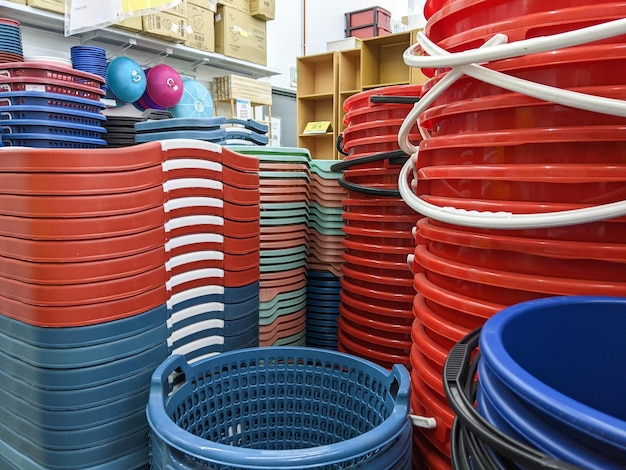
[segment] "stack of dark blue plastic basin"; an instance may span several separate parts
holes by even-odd
[[[266,146],[269,141],[267,125],[253,120],[228,119],[223,116],[208,118],[200,118],[196,117],[163,119],[136,123],[135,128],[136,132],[135,141],[139,143],[157,140],[165,140],[182,138],[199,140],[222,144],[235,142],[255,146]]]

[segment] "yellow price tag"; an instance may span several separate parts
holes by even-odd
[[[317,121],[315,122],[309,122],[305,127],[303,134],[324,134],[332,130],[331,121]]]

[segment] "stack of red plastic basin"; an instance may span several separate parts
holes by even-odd
[[[411,345],[412,302],[413,298],[412,275],[406,264],[406,256],[412,252],[414,244],[411,231],[419,217],[398,195],[398,175],[405,155],[399,149],[397,135],[401,124],[421,92],[421,85],[401,85],[370,90],[352,96],[344,102],[346,128],[343,135],[343,148],[347,155],[342,163],[336,166],[344,171],[340,182],[348,191],[348,198],[343,201],[344,237],[343,242],[339,329],[339,350],[364,357],[390,369],[395,362],[410,366],[409,354]]]
[[[466,76],[455,82],[420,116],[420,124],[432,136],[420,141],[416,194],[432,204],[475,211],[506,212],[521,214],[553,212],[594,206],[624,200],[626,175],[622,149],[626,133],[626,119],[582,110],[520,95]],[[427,462],[430,468],[449,468],[449,434],[454,417],[447,403],[441,383],[444,362],[450,348],[464,336],[502,308],[525,300],[556,295],[626,295],[626,227],[622,218],[559,227],[500,230],[464,227],[424,218],[417,223],[414,259],[415,289],[412,361],[412,403],[414,412],[436,417],[438,428],[414,434],[420,461]],[[567,31],[623,17],[625,5],[619,2],[519,2],[487,0],[457,0],[445,2],[430,17],[425,30],[430,39],[451,52],[479,46],[496,33],[506,33],[512,41]],[[626,98],[626,87],[615,71],[626,67],[624,36],[585,45],[491,62],[484,66],[514,76],[564,89],[621,100]],[[449,72],[441,69],[424,86],[425,94]]]
[[[0,161],[0,272],[0,355],[3,366],[0,375],[0,460],[11,468],[69,468],[101,466],[138,467],[148,462],[146,408],[150,375],[167,356],[166,262],[162,179],[163,151],[158,143],[136,147],[132,153],[119,149],[98,150],[2,149]]]

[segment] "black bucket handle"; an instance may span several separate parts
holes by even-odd
[[[348,191],[357,192],[368,195],[378,197],[387,197],[400,198],[400,191],[395,189],[379,188],[374,187],[361,185],[348,181],[342,176],[337,180],[339,185]]]
[[[498,468],[486,449],[485,445],[502,457],[531,469],[572,470],[583,470],[577,466],[548,455],[513,439],[496,428],[483,417],[473,406],[476,393],[475,374],[480,355],[478,351],[472,359],[473,352],[477,348],[481,329],[479,328],[471,332],[453,347],[445,361],[443,375],[444,390],[449,403],[456,415],[452,435],[455,439],[454,445],[451,441],[452,462],[459,464],[458,469],[468,468],[463,462],[463,452],[471,452],[474,458],[484,460],[474,463],[482,469]]]

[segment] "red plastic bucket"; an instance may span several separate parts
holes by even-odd
[[[466,100],[429,108],[420,115],[420,124],[434,136],[439,136],[473,132],[494,131],[508,129],[575,126],[618,125],[626,125],[626,118],[572,108],[541,101],[527,96],[511,93],[484,97],[479,100]],[[576,87],[573,91],[590,95],[622,100],[626,98],[626,87],[621,86]]]
[[[597,260],[621,262],[626,262],[626,245],[622,243],[614,243],[590,241],[572,241],[561,238],[553,239],[524,237],[513,233],[484,233],[483,231],[457,227],[436,225],[429,218],[424,218],[417,222],[417,232],[424,239],[489,250],[503,250],[522,253],[529,255],[544,256],[552,258],[570,260]]]
[[[564,9],[588,6],[588,2],[581,0],[554,0],[548,5],[540,0],[530,0],[520,3],[516,2],[512,4],[504,0],[437,0],[428,2],[430,16],[425,28],[426,34],[434,41],[438,41],[482,25],[490,24],[505,20],[548,11],[555,12],[555,17],[558,21],[558,13]],[[613,0],[599,0],[593,4],[601,11],[620,3]]]
[[[352,255],[344,251],[341,255],[344,265],[357,272],[375,276],[379,276],[393,278],[398,280],[403,279],[409,279],[412,274],[407,265],[404,259],[398,262],[382,260],[376,260],[369,258],[364,258]],[[345,272],[342,267],[342,272]]]
[[[429,194],[447,197],[463,197],[475,199],[503,199],[511,201],[519,201],[591,204],[603,204],[625,200],[626,196],[626,166],[614,164],[561,164],[509,164],[487,165],[448,165],[423,167],[418,170],[418,182],[428,182]]]
[[[349,150],[352,141],[366,138],[384,136],[397,136],[399,130],[404,120],[405,116],[397,119],[373,120],[357,124],[351,124],[343,131],[343,144],[344,150]]]
[[[398,355],[406,355],[410,350],[412,342],[410,334],[406,335],[398,335],[381,330],[372,329],[365,325],[352,323],[345,317],[340,315],[338,323],[338,328],[351,337],[358,340],[360,344],[374,350],[382,350],[388,353],[394,353]]]
[[[398,278],[391,275],[384,275],[387,271],[382,271],[383,275],[376,272],[371,272],[365,269],[361,270],[352,268],[359,268],[361,265],[354,265],[347,262],[342,265],[342,273],[344,278],[348,281],[353,284],[367,289],[371,289],[375,290],[382,285],[389,286],[389,293],[413,296],[415,292],[413,289],[412,277],[408,276]]]
[[[344,151],[347,152],[350,158],[355,158],[379,153],[396,151],[400,149],[397,135],[385,135],[381,136],[365,137],[357,139],[353,139],[346,145],[344,145]],[[421,135],[416,133],[409,135],[410,140],[413,142],[417,142],[421,140]]]
[[[466,335],[472,330],[461,326],[438,315],[431,310],[426,303],[425,298],[419,294],[415,296],[413,307],[413,311],[417,319],[428,332],[430,337],[434,339],[441,345],[446,348],[450,349]]]
[[[415,84],[413,85],[400,85],[375,88],[355,94],[346,99],[343,104],[343,108],[345,112],[350,112],[357,109],[366,108],[376,108],[379,104],[370,102],[370,97],[379,95],[386,96],[410,96],[419,97],[421,94],[422,84]]]
[[[543,295],[607,295],[622,296],[626,294],[626,282],[609,280],[608,281],[584,279],[576,279],[533,275],[509,272],[501,269],[483,268],[479,270],[473,266],[457,261],[446,260],[437,256],[430,252],[423,246],[418,246],[415,251],[416,255],[416,261],[428,272],[434,272],[472,286],[476,284],[494,287],[494,292],[499,292],[501,289],[526,293],[530,293],[536,297]],[[493,300],[509,306],[509,301]],[[502,295],[507,300],[513,297]]]
[[[461,51],[479,47],[486,41],[498,33],[506,34],[510,42],[562,33],[623,18],[626,12],[626,4],[614,1],[603,4],[582,4],[575,6],[556,8],[552,6],[539,6],[535,11],[520,15],[514,15],[510,12],[499,19],[494,15],[486,22],[480,22],[481,18],[476,18],[474,25],[470,26],[469,21],[461,21],[462,25],[466,23],[468,27],[440,39],[436,40],[439,46],[451,52]],[[431,27],[427,27],[427,34],[434,39],[437,35],[437,27],[433,33],[433,25],[437,21],[432,17]],[[604,40],[604,42],[623,42],[624,36]],[[481,11],[475,7],[470,11]]]
[[[623,69],[626,58],[626,44],[602,44],[583,46],[527,55],[508,59],[499,60],[488,64],[488,68],[502,72],[516,77],[565,89],[596,86],[623,86],[623,81],[615,71]],[[453,84],[434,101],[433,106],[449,104],[463,100],[477,99],[510,92],[499,87],[465,76]],[[425,93],[447,74],[442,73],[425,82],[424,87]]]
[[[453,290],[447,289],[436,283],[438,281],[443,284],[454,289],[454,286],[442,282],[442,276],[438,276],[431,273],[427,275],[423,273],[415,274],[414,281],[415,288],[433,311],[436,311],[439,316],[446,318],[450,321],[469,329],[475,329],[482,325],[487,319],[507,306],[507,304],[494,303],[476,298],[472,292],[456,292]],[[434,282],[428,278],[435,277]]]
[[[411,311],[412,305],[413,295],[397,295],[386,291],[369,289],[363,288],[348,281],[345,281],[342,276],[341,281],[341,289],[343,293],[365,304],[371,305],[375,308],[382,307],[392,311],[405,310],[408,317],[413,315]]]
[[[352,241],[359,243],[377,244],[388,245],[393,245],[405,247],[413,247],[415,242],[410,230],[387,230],[367,229],[351,226],[344,225],[342,229],[346,236],[346,239]]]
[[[367,297],[363,297],[348,291],[342,289],[340,292],[340,306],[344,305],[350,308],[350,310],[367,317],[371,314],[373,319],[378,319],[383,322],[387,321],[391,323],[396,322],[403,325],[412,323],[414,316],[410,307],[405,303],[398,306],[393,305],[383,302],[372,302]]]
[[[363,325],[373,330],[388,332],[400,337],[410,336],[412,320],[411,318],[395,317],[391,317],[382,315],[378,315],[376,311],[368,312],[352,306],[347,303],[341,302],[339,305],[339,311],[342,316],[354,324]]]
[[[412,108],[414,105],[400,104],[378,104],[375,106],[358,108],[348,112],[344,115],[344,125],[349,127],[374,121],[387,120],[404,119]]]
[[[338,333],[339,350],[351,354],[367,359],[379,365],[388,369],[392,368],[394,364],[402,364],[410,368],[409,352],[398,354],[394,354],[394,352],[387,353],[379,350],[370,348],[367,344],[361,344],[360,340],[351,336],[339,328]]]
[[[409,207],[401,198],[390,198],[347,198],[343,200],[343,208],[344,212],[366,213],[385,215],[389,214],[406,215],[411,215],[414,217],[418,217],[414,210]]]

